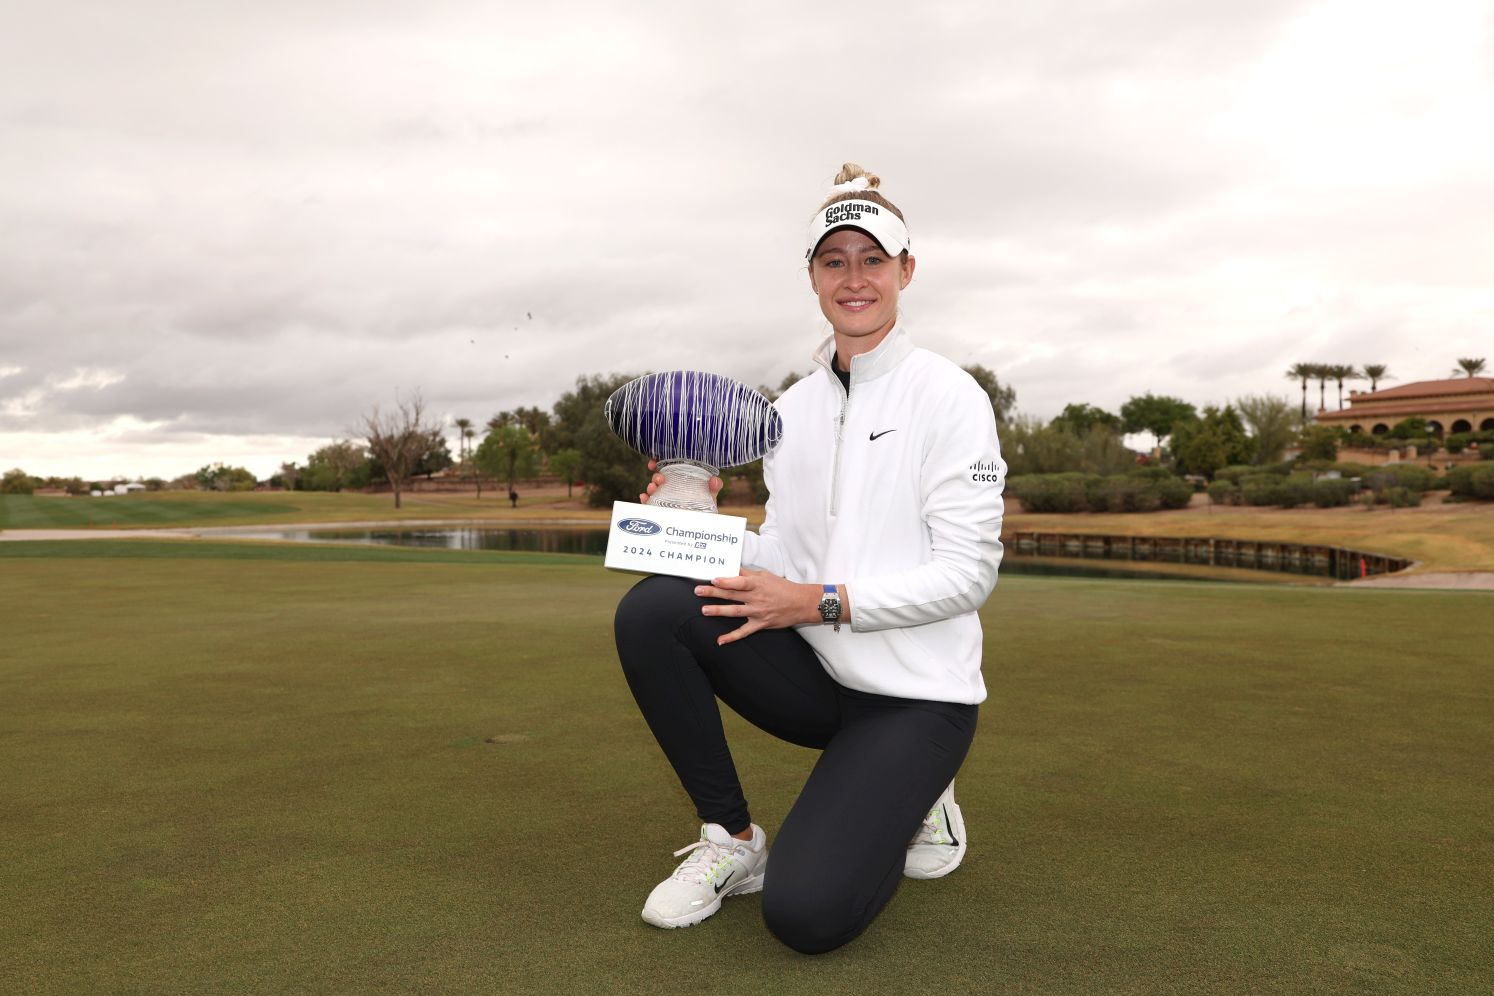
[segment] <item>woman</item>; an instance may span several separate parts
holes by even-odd
[[[765,923],[786,944],[807,954],[832,950],[859,935],[888,901],[902,876],[933,879],[954,870],[965,852],[964,826],[953,798],[953,779],[969,747],[985,690],[980,671],[982,636],[977,612],[997,581],[1004,472],[990,400],[953,362],[913,346],[898,320],[898,300],[916,270],[901,212],[877,190],[879,179],[848,163],[810,226],[808,278],[832,331],[815,353],[819,369],[777,400],[785,435],[763,466],[771,496],[760,531],[746,534],[743,574],[705,584],[664,576],[645,578],[622,599],[615,621],[619,655],[634,698],[705,824],[683,863],[649,895],[642,917],[658,927],[688,926],[714,914],[724,897],[762,890]],[[752,822],[720,722],[717,697],[767,733],[823,752],[777,835],[768,878],[766,833]],[[657,474],[642,501],[663,481]]]

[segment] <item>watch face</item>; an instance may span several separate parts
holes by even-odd
[[[820,603],[819,608],[823,621],[833,621],[839,619],[841,607],[839,600],[825,599]]]

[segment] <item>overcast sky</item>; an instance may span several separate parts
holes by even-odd
[[[515,405],[549,406],[580,374],[698,367],[765,384],[801,370],[825,329],[803,271],[803,229],[844,159],[862,162],[906,213],[919,266],[902,314],[916,341],[964,364],[982,363],[1015,388],[1021,412],[1048,417],[1073,400],[1111,408],[1146,390],[1207,404],[1262,391],[1298,396],[1282,373],[1293,361],[1386,362],[1400,382],[1448,376],[1458,356],[1494,356],[1494,21],[1489,0],[1256,0],[1062,0],[1052,3],[665,3],[325,0],[61,2],[8,6],[0,44],[0,465],[45,474],[176,476],[218,459],[267,475],[353,427],[360,413],[418,391],[437,415],[478,420]]]

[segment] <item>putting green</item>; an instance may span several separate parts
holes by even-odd
[[[737,898],[701,927],[663,933],[637,919],[643,898],[694,834],[691,810],[633,707],[611,651],[610,610],[630,582],[585,559],[409,550],[106,541],[0,545],[0,740],[6,761],[0,785],[0,966],[10,992],[653,993],[660,992],[1407,993],[1488,991],[1492,966],[1488,799],[1494,796],[1494,715],[1488,659],[1489,595],[1009,577],[986,608],[988,701],[959,788],[972,843],[965,866],[945,881],[907,882],[868,933],[842,950],[813,960],[784,949],[762,929],[756,897]],[[814,758],[727,719],[756,820],[776,828]]]

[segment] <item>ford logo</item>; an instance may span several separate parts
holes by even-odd
[[[638,518],[628,518],[619,521],[618,528],[625,533],[640,535],[653,535],[661,532],[661,526],[649,520]]]

